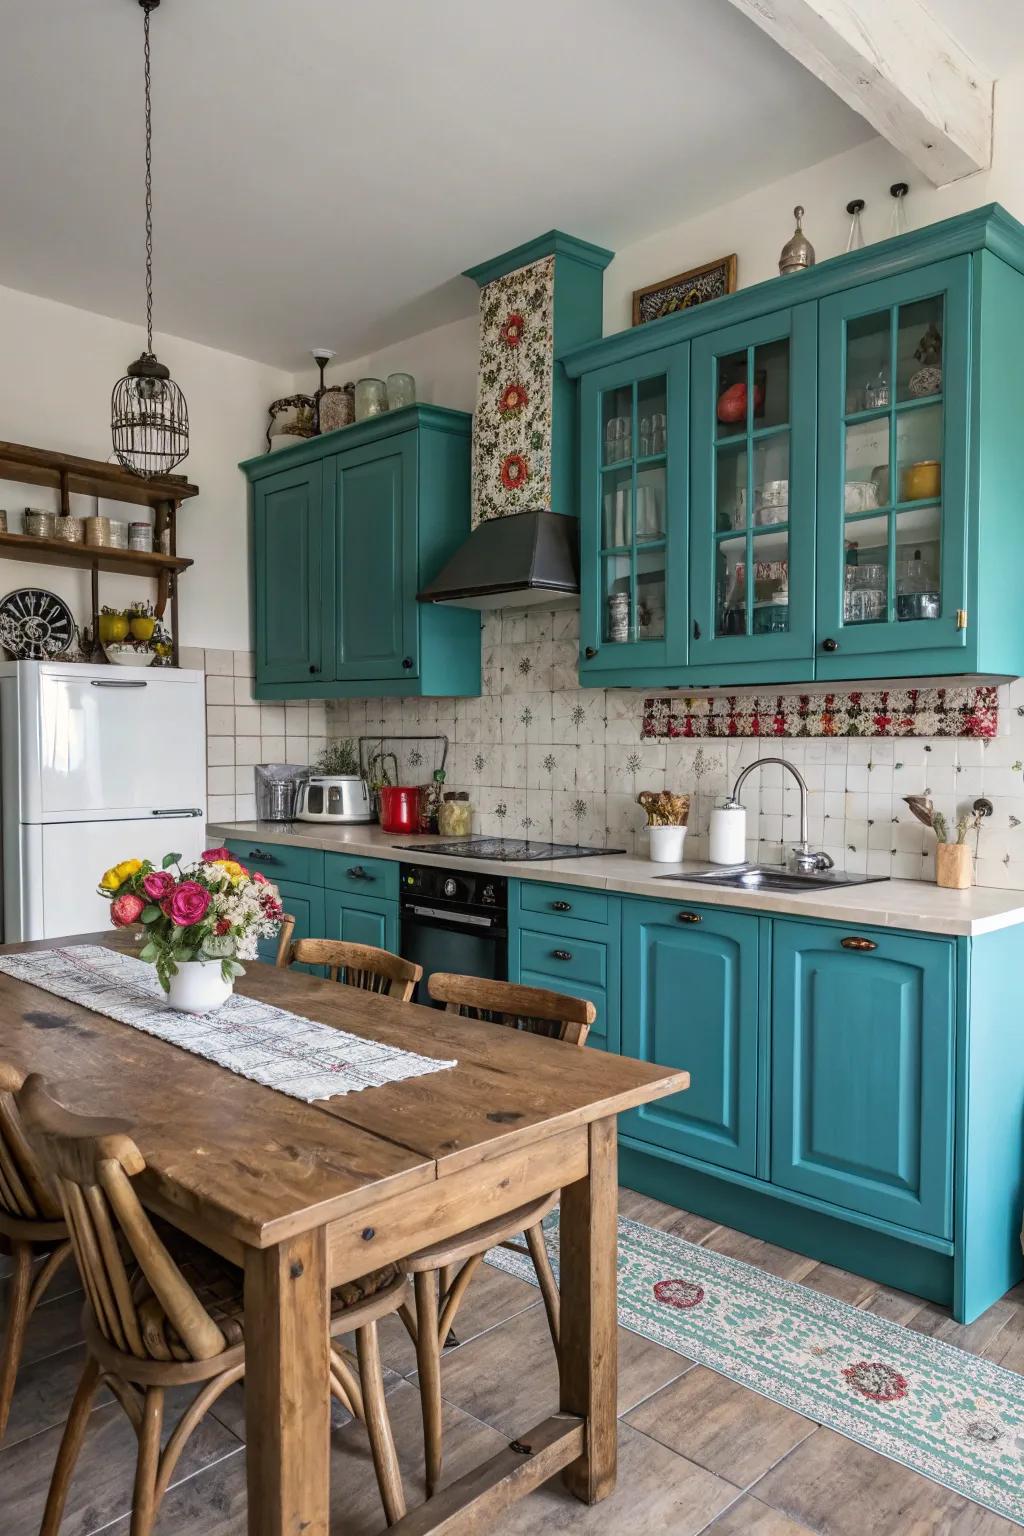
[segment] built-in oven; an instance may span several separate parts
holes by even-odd
[[[428,1004],[427,981],[433,972],[450,972],[490,979],[507,979],[507,879],[499,876],[402,863],[400,867],[400,952],[404,958],[422,965],[424,973],[414,1000]]]

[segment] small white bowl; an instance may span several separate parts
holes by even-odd
[[[156,651],[138,649],[133,646],[122,644],[112,644],[103,647],[108,661],[114,664],[128,667],[143,668],[148,667],[156,658]]]

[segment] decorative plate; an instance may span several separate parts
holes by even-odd
[[[75,626],[70,608],[60,597],[44,589],[24,588],[9,592],[0,602],[0,642],[16,660],[38,660],[55,659],[68,651],[74,640]]]

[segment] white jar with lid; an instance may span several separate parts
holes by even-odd
[[[739,801],[729,798],[714,807],[711,813],[709,835],[709,859],[712,863],[726,865],[743,864],[746,860],[746,811]]]

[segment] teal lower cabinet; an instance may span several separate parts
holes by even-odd
[[[623,1054],[691,1071],[690,1090],[647,1105],[621,1116],[622,1133],[719,1166],[754,1174],[756,1157],[758,1059],[758,917],[725,909],[627,899],[623,904],[623,1004],[621,1034]]]
[[[774,1184],[944,1239],[952,1236],[954,985],[954,947],[948,940],[906,935],[845,933],[835,925],[777,919],[773,926],[771,1175]]]
[[[509,884],[509,937],[508,974],[511,981],[580,997],[594,1004],[597,1016],[588,1036],[587,1047],[620,1052],[620,897],[576,888],[512,880]]]
[[[285,880],[281,880],[278,885],[285,912],[296,920],[292,938],[293,942],[305,938],[319,938],[324,936],[325,924],[324,889],[320,886],[311,886]],[[260,958],[273,964],[276,959],[278,942],[277,937],[259,942]],[[322,968],[303,965],[296,968],[317,975],[323,974]]]
[[[398,903],[366,897],[348,896],[341,892],[327,891],[325,897],[326,938],[367,945],[398,952]]]

